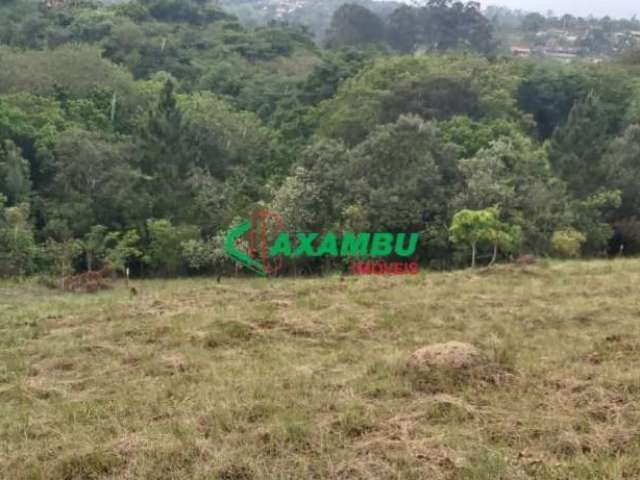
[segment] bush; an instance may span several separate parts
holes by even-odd
[[[201,271],[206,269],[212,265],[213,261],[213,250],[211,246],[202,240],[192,239],[181,243],[182,257],[189,269],[196,271]]]
[[[571,258],[576,258],[581,255],[582,247],[587,239],[584,234],[574,229],[566,229],[557,231],[553,234],[551,242],[554,253],[562,257]]]
[[[190,225],[175,226],[168,220],[163,219],[159,220],[150,220],[146,223],[149,235],[149,242],[148,261],[151,266],[158,273],[165,275],[174,276],[185,268],[182,244],[191,240],[195,240],[200,239],[200,232],[198,228]]]
[[[4,198],[0,196],[0,275],[16,275],[20,276],[27,275],[33,272],[35,268],[35,261],[38,250],[34,237],[33,230],[29,221],[29,205],[25,203],[15,207],[3,208]]]

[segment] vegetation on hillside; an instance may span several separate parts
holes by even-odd
[[[524,253],[552,254],[554,234],[571,230],[584,237],[579,254],[601,255],[615,231],[624,237],[627,252],[636,252],[640,241],[639,204],[640,95],[637,65],[632,54],[614,62],[562,64],[500,56],[489,20],[480,14],[476,5],[434,1],[423,7],[401,7],[383,18],[352,4],[341,7],[333,14],[325,48],[319,46],[306,28],[285,22],[249,27],[214,3],[201,0],[138,0],[107,6],[92,1],[70,2],[51,7],[37,0],[9,0],[0,7],[0,273],[6,275],[82,270],[120,256],[119,239],[128,238],[136,254],[122,261],[136,272],[171,275],[224,269],[219,247],[226,231],[258,207],[280,212],[291,229],[421,232],[417,259],[442,267],[469,264],[469,247],[451,238],[451,222],[458,211],[496,211],[499,224],[519,233],[519,242],[498,252],[499,259]],[[484,240],[476,245],[479,262],[495,260],[495,242]],[[94,232],[102,232],[104,247],[87,253]],[[304,265],[312,270],[327,262],[313,260]]]

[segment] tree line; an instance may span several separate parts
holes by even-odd
[[[442,52],[452,50],[474,51],[484,54],[494,53],[497,47],[490,21],[481,12],[479,3],[471,1],[464,3],[451,0],[429,0],[424,6],[402,5],[384,19],[365,7],[355,4],[344,4],[336,10],[326,34],[326,45],[330,48],[376,46],[385,47],[401,54],[413,53],[417,51],[428,52]]]

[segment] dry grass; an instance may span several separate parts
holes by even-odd
[[[148,281],[135,285],[142,294],[131,299],[123,286],[93,295],[55,293],[34,283],[0,282],[0,479],[33,479],[443,479],[640,479],[640,260],[610,262],[572,262],[449,273],[429,273],[413,278],[236,279],[219,284],[206,280]],[[452,340],[472,343],[482,349],[504,373],[497,382],[487,378],[422,378],[405,367],[411,352],[424,345]]]

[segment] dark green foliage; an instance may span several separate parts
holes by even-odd
[[[16,205],[23,202],[28,202],[31,189],[30,163],[22,157],[22,152],[11,140],[7,140],[0,148],[0,191],[5,192],[10,205]]]
[[[182,244],[200,237],[200,233],[197,228],[190,226],[174,226],[167,220],[149,220],[146,225],[146,229],[148,233],[148,252],[147,263],[159,273],[167,275],[176,275],[183,264],[182,251]]]
[[[556,130],[550,143],[549,150],[550,161],[560,178],[566,181],[570,192],[580,199],[596,191],[606,184],[606,180],[610,176],[609,167],[603,160],[608,144],[608,138],[606,126],[606,117],[599,98],[590,94],[585,100],[577,102],[571,111],[566,124]]]
[[[384,26],[382,21],[379,17],[369,10],[356,4],[344,4],[334,13],[329,30],[328,30],[326,43],[329,48],[358,47],[369,45],[375,45],[384,41]]]
[[[599,97],[605,118],[602,127],[608,134],[618,130],[634,93],[631,79],[626,72],[610,65],[602,68],[580,65],[565,66],[553,63],[526,63],[524,69],[522,82],[519,86],[517,95],[519,107],[524,111],[533,115],[537,123],[539,136],[543,139],[549,138],[555,129],[566,121],[576,101],[582,100],[592,92]]]
[[[620,218],[625,218],[637,216],[640,211],[640,190],[638,187],[638,178],[640,178],[640,126],[635,125],[628,128],[621,137],[617,138],[612,144],[606,157],[602,159],[602,163],[607,166],[608,182],[611,186],[621,191],[622,197],[622,205],[616,215]]]
[[[449,77],[425,78],[401,82],[393,86],[391,92],[383,101],[381,121],[392,121],[401,114],[406,113],[417,114],[426,119],[446,120],[456,115],[461,115],[476,120],[481,114],[479,94],[471,85],[464,81]]]
[[[226,265],[222,247],[226,231],[260,207],[280,212],[291,229],[420,232],[417,257],[439,266],[454,265],[456,252],[447,232],[456,212],[495,209],[497,225],[484,248],[495,247],[495,256],[522,252],[550,253],[553,233],[576,231],[588,255],[601,252],[616,223],[625,235],[635,235],[640,198],[638,194],[640,98],[633,53],[614,63],[569,65],[497,57],[493,27],[504,28],[505,16],[483,17],[475,3],[432,0],[418,7],[360,0],[340,7],[336,2],[316,3],[284,16],[289,19],[309,11],[326,11],[325,19],[310,26],[315,31],[334,14],[326,40],[331,49],[322,49],[305,26],[273,20],[273,11],[250,28],[212,2],[203,0],[140,0],[112,5],[86,1],[49,8],[33,0],[11,0],[0,4],[0,274],[22,275],[46,268],[61,275],[110,261],[117,269],[161,275],[207,272]],[[530,35],[555,23],[552,18],[515,15],[508,23]],[[594,32],[589,49],[605,51],[608,47]],[[581,24],[579,19],[565,18],[566,25]],[[305,266],[320,268],[322,260]]]
[[[478,3],[474,2],[461,3],[450,0],[430,0],[425,7],[415,8],[406,6],[398,9],[388,18],[387,23],[388,36],[390,44],[399,51],[405,53],[411,53],[416,50],[436,51],[459,50],[473,50],[487,54],[493,52],[496,47],[489,21],[481,14]]]
[[[393,48],[400,52],[407,53],[413,52],[417,47],[423,34],[424,26],[420,21],[420,10],[407,5],[403,5],[394,11],[387,20],[387,29],[389,42]]]
[[[453,161],[453,152],[438,142],[435,128],[417,117],[411,116],[402,116],[393,124],[380,127],[353,151],[353,159],[349,169],[350,187],[353,203],[363,206],[366,210],[369,223],[373,231],[420,231],[426,220],[436,223],[446,218],[446,201],[441,170]]]
[[[328,52],[322,59],[320,64],[315,66],[313,70],[301,85],[301,90],[300,94],[302,101],[306,104],[314,104],[332,97],[336,94],[338,87],[346,80],[354,76],[364,68],[371,60],[371,56],[360,50],[354,49],[344,49],[337,52]]]
[[[55,173],[46,196],[48,200],[45,212],[47,218],[65,219],[74,235],[81,235],[87,232],[92,225],[99,224],[114,228],[120,228],[139,219],[148,213],[136,188],[141,179],[141,173],[128,160],[129,144],[115,141],[98,133],[73,128],[66,131],[60,135],[53,150]]]

